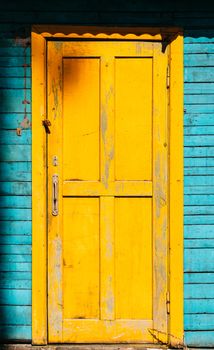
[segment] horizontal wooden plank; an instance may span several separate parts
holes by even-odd
[[[212,194],[210,195],[185,195],[184,198],[184,204],[187,205],[197,205],[195,206],[204,205],[214,205],[214,195]]]
[[[31,67],[25,66],[27,67],[20,66],[22,67],[4,67],[4,69],[0,69],[0,77],[31,77]]]
[[[109,3],[103,2],[100,3],[94,0],[90,1],[90,10],[88,7],[86,1],[82,0],[73,0],[72,2],[68,1],[63,2],[63,8],[66,12],[73,11],[71,12],[82,11],[98,11],[102,13],[102,11],[110,11],[121,12],[121,10],[127,12],[134,11],[157,12],[163,15],[165,11],[173,11],[177,17],[183,16],[183,13],[192,14],[193,12],[193,16],[199,16],[199,10],[202,17],[205,13],[209,13],[210,17],[213,12],[213,8],[210,2],[206,2],[206,9],[204,3],[198,2],[200,3],[195,2],[195,7],[192,6],[192,2],[186,2],[182,1],[178,3],[167,0],[161,3],[154,1],[150,2],[134,1],[125,1],[119,0],[115,1],[111,0],[107,2]],[[23,0],[20,4],[19,10],[22,11],[24,10],[30,12],[34,11],[38,11],[38,7],[42,12],[47,12],[50,10],[50,6],[48,6],[49,2],[43,2],[40,0],[36,3],[30,2]],[[15,0],[10,0],[10,2],[2,4],[0,8],[8,11],[12,11],[18,9]],[[57,1],[52,1],[52,11],[60,12],[62,9]],[[7,29],[8,23],[6,27]],[[203,33],[205,32],[203,29]]]
[[[184,194],[214,194],[214,186],[185,186],[184,189]]]
[[[0,77],[0,88],[3,89],[30,89],[31,85],[31,78],[27,77],[25,80],[23,77]]]
[[[188,171],[188,167],[214,167],[214,158],[200,158],[194,157],[196,158],[185,158],[184,161],[184,166]]]
[[[208,283],[210,284],[202,283],[198,284],[192,283],[194,284],[185,284],[184,289],[184,297],[186,300],[188,299],[214,299],[214,284]],[[214,300],[213,300],[213,304],[214,304]]]
[[[30,221],[2,221],[0,224],[0,238],[2,234],[3,235],[27,235],[31,236],[32,228],[32,222]]]
[[[184,228],[184,239],[198,239],[202,238],[207,239],[214,239],[214,225],[185,225]]]
[[[32,277],[31,272],[24,272],[16,271],[14,272],[0,272],[0,281],[25,281],[29,280],[31,282]]]
[[[24,195],[28,196],[31,195],[31,182],[0,182],[0,195]],[[28,218],[24,219],[22,220],[31,220]],[[15,220],[15,219],[16,218],[12,219]]]
[[[13,146],[15,145],[0,145],[0,149],[1,161],[17,161],[15,162],[23,161],[21,162],[27,161],[31,161],[31,145],[16,145],[16,147]]]
[[[187,225],[201,225],[199,224],[208,225],[213,225],[214,223],[214,216],[212,215],[187,215],[185,216],[184,217],[184,224]]]
[[[188,11],[193,11],[199,9],[202,11],[208,10],[212,11],[208,3],[206,10],[200,2],[194,9],[189,5],[193,3],[182,2],[178,3],[167,1],[162,2],[164,3],[157,2],[127,1],[125,2],[121,0],[113,1],[108,1],[108,3],[102,2],[100,3],[94,0],[90,1],[90,11],[112,11],[121,12],[121,8],[124,11],[147,11],[156,12],[173,11],[180,12],[185,10]],[[46,12],[50,9],[46,2],[45,3],[40,0],[35,4],[32,2],[28,2],[24,0],[20,4],[19,10],[21,11],[25,10],[29,12],[41,10],[41,12]],[[84,0],[73,0],[73,2],[67,1],[63,3],[63,8],[66,12],[73,11],[89,11],[87,4]],[[2,4],[0,8],[8,11],[12,11],[16,9],[16,4],[14,0],[12,0],[8,3]],[[61,11],[62,9],[57,1],[53,1],[52,4],[52,11]]]
[[[213,272],[214,270],[214,263],[213,265],[214,257],[214,249],[205,248],[201,249],[194,249],[186,248],[188,249],[184,249],[184,262],[185,260],[184,268],[185,272]]]
[[[193,94],[184,94],[184,103],[185,105],[192,104],[197,104],[195,105],[202,104],[212,104],[214,103],[213,98],[213,94],[195,94],[191,93]]]
[[[214,239],[201,238],[199,239],[185,239],[185,241],[184,245],[185,249],[192,248],[196,248],[194,249],[201,248],[213,248],[214,250]],[[214,230],[214,227],[213,228]]]
[[[31,306],[8,306],[4,305],[6,306],[0,306],[0,312],[1,316],[0,321],[0,325],[31,325]]]
[[[31,340],[32,334],[32,330],[31,326],[27,326],[19,325],[18,328],[15,324],[14,326],[0,326],[0,339],[4,341],[21,341],[25,340],[25,342],[27,342]]]
[[[14,208],[12,209],[19,208],[31,208],[32,206],[32,200],[31,196],[0,196],[0,208]],[[0,168],[1,170],[1,165]]]
[[[185,331],[185,343],[189,346],[195,347],[199,347],[199,349],[202,345],[203,343],[203,347],[207,347],[212,348],[214,343],[214,330],[212,331]]]
[[[192,82],[185,82],[184,87],[184,93],[187,94],[213,94],[214,92],[214,83],[208,82],[209,83],[203,82],[198,83]],[[193,54],[192,56],[194,56]]]
[[[195,147],[185,146],[184,149],[184,156],[187,157],[214,157],[214,147],[209,147],[203,146],[205,147],[199,147],[201,146]]]
[[[28,254],[30,255],[32,251],[31,245],[13,245],[9,244],[7,245],[0,245],[0,254],[6,254],[11,255],[15,254],[20,255],[24,255]]]
[[[28,36],[25,32],[25,36],[23,32],[19,34],[16,32],[11,32],[11,35],[3,35],[3,33],[1,34],[0,41],[0,48],[8,47],[12,47],[16,48],[19,47],[23,49],[23,50],[29,46],[30,42],[29,33]]]
[[[207,176],[210,175],[214,175],[214,165],[213,167],[209,167],[203,166],[202,167],[198,166],[199,167],[196,166],[192,167],[186,167],[184,170],[184,175],[203,175]]]
[[[2,245],[7,244],[24,245],[28,245],[32,244],[32,239],[31,235],[4,235],[0,234],[0,244]],[[0,224],[0,231],[1,229],[1,222]]]
[[[25,181],[30,182],[32,179],[31,171],[32,165],[31,167],[31,162],[0,162],[1,181],[11,182],[12,181],[19,181],[23,182]]]
[[[185,127],[196,126],[213,126],[214,124],[214,114],[199,114],[195,113],[197,114],[185,114],[184,117],[184,125]],[[186,131],[186,128],[185,129]]]
[[[21,272],[30,272],[32,271],[32,267],[30,262],[6,262],[4,263],[0,262],[0,270],[1,272],[5,272],[9,271],[14,272],[18,271]]]
[[[60,24],[71,23],[74,25],[98,25],[120,26],[118,25],[128,26],[133,25],[144,26],[178,26],[190,28],[197,28],[200,26],[212,26],[212,18],[209,12],[201,13],[201,17],[195,15],[191,12],[187,13],[184,10],[182,14],[181,11],[175,12],[167,8],[163,14],[163,10],[156,12],[154,8],[148,12],[148,8],[134,11],[132,10],[123,11],[123,4],[121,4],[121,9],[117,11],[110,11],[109,7],[105,8],[105,7],[100,10],[97,8],[93,10],[82,10],[79,6],[77,11],[55,11],[49,7],[49,11],[44,12],[32,11],[26,11],[27,6],[23,11],[19,11],[19,16],[16,15],[16,11],[8,11],[0,12],[0,19],[1,23],[15,22],[16,24],[41,23],[50,23],[48,24],[56,23]]]
[[[31,292],[30,290],[18,289],[1,289],[0,296],[0,305],[21,305],[19,306],[31,305],[32,303],[31,296]]]
[[[214,66],[214,54],[206,53],[202,53],[204,54],[195,54],[197,55],[188,54],[184,55],[184,66],[187,67],[201,66],[200,67]],[[212,39],[213,41],[214,43],[214,39]]]
[[[184,181],[184,185],[187,186],[196,186],[198,185],[203,186],[201,185],[206,186],[213,185],[214,183],[214,178],[211,174],[210,176],[185,176]]]
[[[0,67],[23,67],[23,65],[27,65],[30,66],[31,64],[31,60],[30,56],[28,56],[26,57],[23,53],[23,56],[15,57],[4,57],[0,56],[0,63]],[[0,51],[0,55],[1,55],[1,49]]]
[[[32,261],[32,255],[30,254],[15,254],[10,253],[6,254],[2,254],[1,257],[1,263],[12,263],[10,264],[17,263],[31,263]]]
[[[185,330],[200,330],[198,331],[204,330],[208,331],[209,330],[214,330],[214,314],[186,314],[184,320],[184,326]]]
[[[6,113],[15,112],[24,112],[26,109],[26,113],[31,111],[31,94],[30,90],[14,89],[0,89],[0,100],[2,101],[0,105],[0,112],[3,113],[8,112]]]
[[[31,132],[31,130],[22,130],[21,134],[22,135],[18,136],[16,130],[0,130],[0,144],[4,144],[9,145],[9,144],[14,145],[22,145],[31,144],[32,137]]]
[[[5,47],[1,47],[0,54],[1,57],[30,57],[31,53],[31,49],[30,47],[26,47],[14,46],[3,46]]]
[[[184,82],[214,82],[214,67],[185,67],[184,70]]]
[[[214,206],[212,205],[207,206],[203,205],[190,205],[185,207],[185,215],[214,215]]]
[[[195,126],[189,125],[184,127],[184,135],[190,137],[188,136],[197,135],[201,135],[199,136],[206,135],[210,135],[212,138],[214,134],[214,125],[200,126]],[[187,140],[185,138],[185,144]],[[204,136],[203,139],[205,142]]]
[[[184,109],[185,113],[190,114],[199,114],[214,113],[214,104],[196,104],[198,105],[190,104],[186,104]]]
[[[185,273],[184,276],[184,283],[186,284],[190,283],[195,284],[193,283],[200,284],[205,284],[209,283],[214,284],[214,272],[212,273],[208,273],[204,272],[200,273],[195,272],[197,273]]]
[[[24,279],[18,280],[12,279],[0,279],[0,288],[1,290],[6,289],[18,289],[31,290],[32,286],[32,283],[30,279],[26,280]],[[16,304],[19,305],[19,304],[20,303]],[[1,291],[0,294],[1,296]]]
[[[1,112],[0,116],[1,130],[7,129],[8,130],[13,130],[17,128],[26,129],[31,128],[31,115],[29,112],[28,114],[22,113],[8,113],[2,114]]]
[[[16,221],[21,220],[19,221],[31,220],[32,216],[32,214],[31,209],[21,208],[23,209],[5,208],[0,208],[0,220],[12,221],[14,220]]]
[[[206,43],[197,43],[191,44],[185,43],[184,48],[184,55],[188,53],[189,54],[194,54],[210,53],[208,54],[214,53],[214,47],[212,43],[208,43],[204,42]]]
[[[213,135],[189,135],[186,137],[184,137],[184,143],[186,147],[188,146],[192,147],[197,146],[204,147],[204,146],[208,147],[210,146],[214,146],[214,139]]]
[[[184,302],[184,313],[187,314],[200,314],[205,313],[210,314],[214,314],[214,299],[191,299],[185,299]]]

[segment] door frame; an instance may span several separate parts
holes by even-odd
[[[169,317],[168,344],[174,346],[183,345],[183,34],[181,28],[134,28],[88,27],[60,26],[49,25],[45,26],[33,26],[31,33],[32,57],[32,343],[38,345],[47,344],[48,340],[47,307],[47,201],[46,193],[47,191],[46,132],[42,122],[47,118],[46,113],[46,45],[49,38],[101,39],[117,39],[155,41],[162,42],[163,51],[166,45],[170,45],[168,79],[170,79],[168,116],[169,126],[169,212],[169,284],[169,293],[170,297],[168,307],[170,312]],[[154,329],[154,339],[160,339],[161,335]]]

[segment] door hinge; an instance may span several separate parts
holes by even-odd
[[[166,304],[167,314],[170,314],[170,293],[171,292],[167,291],[166,296]]]
[[[166,80],[166,84],[167,90],[169,88],[170,84],[170,67],[168,63],[167,70]]]

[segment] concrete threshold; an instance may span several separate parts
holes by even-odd
[[[160,349],[167,350],[173,350],[165,345],[149,344],[62,344],[37,345],[25,344],[4,344],[0,345],[0,350],[162,350]],[[187,350],[188,348],[186,347],[182,347],[184,348],[179,348],[182,349]],[[190,350],[194,350],[193,348]]]

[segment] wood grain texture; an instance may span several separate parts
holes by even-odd
[[[184,123],[187,127],[185,131],[185,143],[193,146],[185,150],[185,173],[188,177],[184,192],[193,197],[186,197],[185,205],[192,206],[199,201],[202,207],[212,204],[212,197],[206,195],[214,194],[213,181],[210,175],[213,175],[213,148],[207,148],[210,144],[211,138],[189,139],[189,135],[213,135],[213,130],[207,126],[213,126],[213,116],[214,110],[211,101],[214,93],[213,64],[214,48],[213,44],[214,40],[213,29],[207,30],[198,29],[185,32],[184,58],[186,69],[185,94],[187,103]],[[180,13],[163,15],[162,19],[158,19],[158,15],[154,16],[154,12],[149,13],[158,9],[151,4],[135,2],[123,2],[122,6],[125,13],[121,13],[121,2],[117,1],[109,7],[109,15],[102,6],[93,1],[89,12],[84,1],[78,2],[67,2],[66,11],[70,10],[74,13],[59,12],[62,6],[56,3],[52,4],[52,12],[48,14],[49,10],[44,2],[40,1],[40,15],[32,12],[38,9],[38,3],[32,4],[26,1],[20,14],[10,12],[13,4],[1,3],[2,12],[1,17],[3,21],[29,22],[50,22],[69,23],[78,21],[84,23],[101,22],[118,24],[123,23],[131,24],[135,23],[140,24],[145,16],[142,11],[146,10],[147,23],[158,24],[180,23],[186,26],[207,26],[213,24],[213,13],[206,12],[197,14],[192,12],[191,5],[182,3],[176,4],[172,3],[157,5],[160,12],[165,10],[172,11],[176,10]],[[5,117],[1,122],[1,128],[6,129],[15,129],[23,119],[23,110],[23,62],[30,64],[30,48],[15,44],[15,36],[23,37],[23,33],[28,32],[25,36],[29,35],[29,27],[22,25],[10,25],[6,23],[1,25],[1,37],[8,37],[0,43],[0,66],[8,68],[0,79],[0,87],[4,90],[1,95],[5,102],[1,106],[1,118]],[[13,161],[16,165],[0,163],[1,177],[2,181],[8,182],[0,185],[2,195],[31,195],[30,181],[31,177],[27,167],[17,164],[31,160],[31,145],[20,144],[15,146],[11,145],[0,146],[1,160],[8,162]],[[185,217],[185,238],[189,237],[201,239],[213,238],[214,215],[194,215],[190,214]],[[19,242],[25,242],[21,238],[25,236],[29,237],[31,233],[31,221],[13,221],[3,221],[1,224],[2,244],[9,244],[9,239],[6,235],[12,235],[11,244],[18,242],[17,233],[20,237]],[[209,346],[214,344],[214,331],[196,331],[186,331],[186,343],[193,346]],[[17,327],[6,326],[0,331],[9,339],[31,339],[31,326]],[[190,285],[194,294],[198,287],[197,283],[204,284],[208,280],[212,281],[213,273],[195,273],[189,272],[187,281],[196,280],[196,284]],[[200,176],[206,175],[209,179],[203,180],[202,185],[198,177],[198,185],[191,186],[195,182],[191,180],[195,175]],[[5,269],[23,269],[22,265],[6,265],[1,265]],[[75,14],[76,9],[81,9],[88,12]],[[26,81],[28,90],[31,84],[30,76]],[[20,211],[20,216],[16,216],[17,220],[26,217]],[[190,126],[203,126],[203,129],[195,129]],[[11,112],[17,112],[10,121]],[[3,218],[16,218],[8,214]],[[188,269],[189,260],[185,260],[185,265]],[[197,147],[197,141],[199,146],[205,142],[205,147]],[[196,319],[192,319],[192,325],[197,324]],[[97,14],[96,9],[100,9],[101,13]],[[112,11],[118,12],[112,16]],[[197,248],[193,254],[198,254]],[[198,7],[204,8],[202,3]],[[9,184],[9,180],[16,183]],[[7,92],[14,89],[15,92]],[[18,181],[24,183],[18,185]],[[8,11],[3,13],[4,8]],[[27,5],[29,10],[25,11]],[[191,12],[187,12],[188,7]],[[30,114],[30,104],[28,110]],[[15,204],[11,198],[11,203]],[[20,198],[20,203],[24,203]],[[13,278],[8,276],[8,280]],[[28,76],[30,72],[28,67]]]
[[[0,26],[1,31],[0,38],[0,96],[1,100],[0,113],[0,176],[1,174],[0,191],[1,195],[0,202],[0,291],[0,324],[0,338],[6,340],[31,339],[31,333],[31,242],[31,147],[31,125],[30,121],[31,107],[31,88],[30,47],[27,46],[29,31],[25,29],[24,39],[16,39],[23,35],[23,29],[13,26],[6,26],[2,32],[2,26]],[[22,136],[17,136],[16,128],[22,128]]]
[[[214,79],[213,73],[214,69],[213,52],[213,36],[208,37],[200,35],[196,38],[192,37],[195,35],[188,34],[185,40],[184,50],[185,80],[185,110],[186,112],[184,116],[185,164],[184,170],[185,174],[185,195],[184,199],[185,207],[184,211],[185,260],[184,293],[185,337],[186,343],[192,346],[209,346],[213,345],[213,332],[208,330],[213,329],[212,323],[214,310],[213,307],[213,289],[214,273],[212,263],[214,248],[214,242],[213,193],[214,178],[213,175],[213,125],[214,121],[213,117]]]

